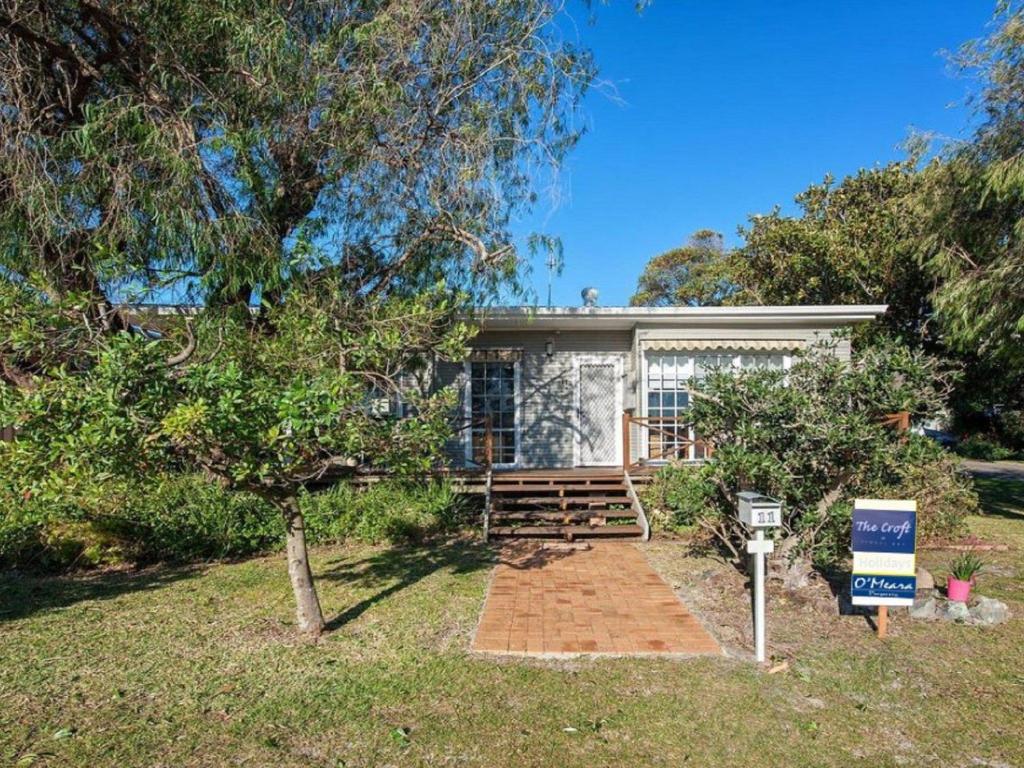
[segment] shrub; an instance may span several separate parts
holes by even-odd
[[[8,490],[0,500],[0,566],[52,570],[167,561],[181,562],[245,556],[279,549],[283,542],[283,525],[278,512],[253,494],[227,489],[196,474],[163,475],[144,487],[111,483],[87,489],[59,503],[15,496]],[[351,539],[372,542],[418,540],[431,533],[451,531],[469,520],[472,505],[447,482],[422,483],[386,481],[361,489],[345,483],[301,497],[311,543],[323,543]]]
[[[644,506],[653,529],[679,532],[697,525],[713,510],[716,491],[713,481],[713,473],[708,465],[695,465],[676,463],[665,466],[656,473],[650,485],[641,491]]]
[[[897,498],[911,498],[917,500],[917,528],[919,541],[956,539],[966,533],[966,517],[979,512],[979,501],[969,475],[962,469],[958,460],[930,440],[912,436],[897,455],[898,464],[895,468],[900,480],[881,495]]]
[[[157,561],[187,561],[242,556],[275,548],[282,541],[282,526],[274,510],[253,495],[229,491],[196,475],[165,475],[144,486],[108,482],[101,486],[80,487],[60,503],[31,497],[14,497],[9,493],[0,525],[0,565],[52,570],[129,563],[136,564]]]
[[[957,452],[963,457],[985,461],[999,461],[1011,458],[1015,455],[1013,450],[1001,444],[993,437],[982,434],[974,434],[961,441],[957,447]]]
[[[950,377],[933,359],[901,348],[872,347],[847,363],[820,349],[813,349],[786,373],[778,371],[713,372],[693,393],[692,421],[696,432],[717,447],[711,460],[699,468],[673,467],[664,470],[650,491],[656,505],[672,511],[662,516],[667,526],[696,526],[739,559],[747,535],[736,519],[737,492],[754,489],[784,502],[781,551],[790,556],[801,554],[823,565],[832,565],[848,556],[850,533],[850,502],[854,497],[893,492],[905,481],[899,492],[912,492],[909,486],[939,479],[946,483],[928,503],[926,530],[954,531],[965,490],[957,485],[949,465],[940,462],[941,450],[921,439],[882,425],[884,415],[900,409],[923,414],[940,403]]]
[[[248,493],[225,489],[217,483],[196,475],[165,476],[142,496],[135,495],[123,514],[124,535],[132,541],[135,560],[168,560],[183,561],[237,557],[268,551],[279,547],[283,540],[283,528],[276,511],[258,497]]]
[[[1024,453],[1024,408],[1014,410],[1006,410],[1000,413],[997,422],[997,429],[1003,444],[1020,454]]]
[[[952,540],[964,535],[967,516],[978,512],[979,504],[970,478],[961,468],[957,459],[926,438],[909,435],[905,441],[893,445],[887,455],[883,454],[857,487],[851,486],[847,494],[822,510],[812,508],[791,522],[793,533],[813,532],[813,544],[807,552],[819,565],[833,565],[849,556],[852,499],[855,495],[886,498],[912,498],[918,502],[917,523],[919,541]],[[733,529],[737,512],[734,503],[722,494],[720,482],[728,484],[732,473],[727,465],[738,461],[737,456],[728,454],[725,460],[711,461],[701,465],[673,464],[661,469],[644,493],[644,502],[654,529],[680,532],[689,530],[720,539],[721,532]],[[759,484],[749,483],[750,487],[784,487],[764,473]]]
[[[471,505],[466,496],[457,494],[449,482],[416,483],[398,480],[385,480],[361,488],[343,483],[320,492],[304,495],[300,502],[305,515],[308,537],[317,544],[352,538],[373,543],[418,540],[431,533],[450,531],[466,523],[471,515]]]

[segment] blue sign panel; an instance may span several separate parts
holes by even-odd
[[[909,500],[856,499],[854,505],[852,525],[853,573],[851,579],[851,596],[854,605],[909,605],[913,603],[916,589],[915,547],[916,541],[916,501]]]
[[[853,512],[852,529],[852,549],[856,552],[878,552],[910,554],[915,553],[916,526],[915,511],[863,509],[855,508]]]
[[[913,601],[916,591],[916,576],[878,576],[854,574],[851,583],[851,594],[857,604],[856,598],[863,598],[888,600],[893,598]]]

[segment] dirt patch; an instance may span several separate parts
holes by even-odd
[[[752,659],[754,647],[750,576],[730,563],[711,557],[694,555],[684,540],[663,539],[642,545],[649,562],[683,599],[730,655]],[[779,582],[769,581],[767,590],[769,651],[774,659],[797,657],[802,651],[827,639],[871,637],[872,629],[867,611],[853,609],[836,594],[836,588],[818,573],[812,573],[807,585],[797,590],[786,590]]]

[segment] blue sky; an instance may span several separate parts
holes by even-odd
[[[590,93],[585,104],[586,134],[562,170],[558,205],[544,197],[531,217],[514,223],[517,234],[539,231],[562,237],[566,267],[554,285],[554,304],[578,305],[583,285],[597,285],[603,306],[625,305],[648,258],[683,243],[694,230],[710,227],[725,234],[727,244],[740,244],[736,230],[751,213],[766,212],[776,205],[793,212],[793,196],[830,172],[837,177],[902,157],[900,146],[913,129],[955,138],[967,136],[970,116],[962,104],[971,84],[955,75],[940,52],[985,33],[994,5],[990,0],[870,1],[698,2],[694,0],[657,0],[640,15],[629,1],[615,0],[609,5],[595,4],[596,23],[590,25],[582,3],[570,8],[577,22],[571,33],[594,52],[602,79],[614,85],[617,101],[599,89]],[[546,302],[547,270],[538,258],[531,277],[539,302]]]

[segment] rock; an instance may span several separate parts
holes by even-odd
[[[916,570],[916,587],[918,592],[925,591],[929,591],[935,589],[935,583],[934,578],[930,572],[922,567],[918,567]]]
[[[1007,605],[999,600],[983,597],[979,597],[975,605],[969,609],[969,615],[973,621],[980,624],[991,625],[1000,624],[1006,622],[1010,617],[1010,612]]]
[[[790,566],[785,573],[783,580],[784,587],[788,590],[793,591],[808,587],[811,571],[811,564],[797,561]]]
[[[950,621],[967,621],[971,616],[966,603],[950,601],[947,605],[943,618]]]
[[[909,609],[909,616],[914,619],[933,620],[939,618],[938,613],[938,604],[934,597],[929,595],[928,597],[915,599],[914,603]]]
[[[810,560],[803,558],[791,559],[787,556],[781,555],[778,550],[775,556],[768,559],[768,569],[767,576],[768,580],[781,581],[785,590],[794,591],[806,588],[809,584],[813,570],[813,566]]]

